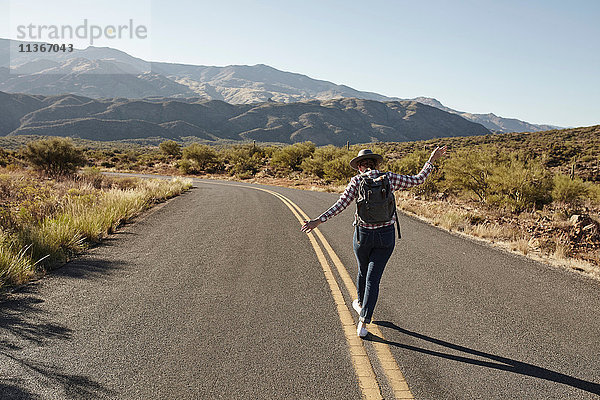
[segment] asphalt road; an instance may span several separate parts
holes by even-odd
[[[149,212],[94,249],[41,280],[26,286],[0,301],[0,399],[58,399],[81,398],[133,399],[297,399],[358,399],[363,395],[332,293],[312,246],[289,208],[278,198],[266,192],[198,180],[194,189]],[[600,284],[587,278],[518,257],[450,234],[408,217],[401,217],[403,235],[384,273],[374,323],[383,335],[370,335],[364,342],[384,398],[392,398],[391,389],[376,361],[374,348],[384,343],[394,357],[416,399],[596,399],[600,397]],[[352,277],[357,272],[351,242],[353,210],[348,209],[319,228]],[[311,216],[316,216],[336,201],[336,194],[268,187],[290,199]],[[354,295],[343,290],[347,308]]]

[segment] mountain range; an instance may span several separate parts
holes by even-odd
[[[443,105],[436,99],[425,97],[406,99],[385,96],[371,92],[358,91],[350,87],[312,78],[301,74],[282,71],[263,64],[251,66],[235,65],[220,67],[145,61],[113,48],[91,46],[85,49],[76,49],[72,52],[38,53],[16,51],[19,45],[35,43],[0,39],[0,91],[13,93],[38,94],[49,96],[67,93],[97,99],[121,98],[138,99],[149,99],[158,98],[219,100],[233,104],[250,104],[271,101],[279,103],[306,102],[312,100],[324,101],[342,98],[352,98],[384,102],[395,101],[414,101],[431,106],[482,125],[492,132],[511,132],[538,131],[559,128],[551,125],[536,125],[515,119],[499,117],[494,114],[476,114],[454,110]]]
[[[250,104],[231,104],[220,100],[159,98],[139,100],[123,98],[97,99],[70,94],[54,96],[0,93],[0,109],[4,111],[0,119],[0,136],[30,135],[49,136],[65,136],[95,140],[114,140],[152,138],[180,139],[191,136],[207,142],[255,140],[259,142],[289,143],[311,141],[318,145],[345,145],[347,141],[351,143],[409,141],[455,136],[485,135],[491,133],[486,128],[461,117],[415,101],[380,101],[351,98],[303,101],[288,103],[270,101]]]

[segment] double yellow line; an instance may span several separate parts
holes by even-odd
[[[338,316],[341,321],[355,371],[364,399],[383,399],[380,387],[370,359],[367,354],[362,340],[357,336],[355,323],[352,317],[350,310],[345,301],[341,290],[336,280],[331,267],[315,237],[315,234],[332,261],[351,299],[356,292],[356,288],[347,270],[324,236],[317,228],[307,235],[323,270],[327,282],[329,286],[336,305]],[[380,366],[383,371],[388,384],[392,390],[396,399],[414,399],[406,381],[395,360],[387,344],[380,342],[372,342]],[[310,219],[302,209],[282,194],[266,189],[252,186],[215,182],[210,183],[254,189],[266,192],[280,199],[292,212],[300,223]],[[369,331],[383,339],[382,333],[376,325],[369,325]]]

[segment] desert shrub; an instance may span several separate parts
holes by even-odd
[[[180,145],[176,142],[172,140],[168,140],[163,142],[159,145],[160,151],[166,155],[177,156],[181,154],[181,150]]]
[[[589,186],[580,178],[575,178],[573,181],[569,176],[562,174],[558,174],[553,177],[554,185],[551,194],[553,200],[562,203],[573,205],[579,204],[584,198],[590,194]]]
[[[323,176],[326,181],[330,182],[339,183],[346,182],[353,176],[358,173],[349,166],[349,162],[352,157],[346,156],[344,157],[336,158],[332,160],[326,162],[323,167]]]
[[[104,161],[100,163],[101,166],[107,168],[111,168],[115,167],[115,164],[109,161]]]
[[[387,163],[387,169],[395,173],[406,175],[415,175],[420,171],[424,164],[429,158],[429,154],[425,151],[415,151],[401,158]]]
[[[314,153],[316,146],[311,142],[303,142],[283,147],[274,152],[269,163],[276,169],[284,171],[300,171],[300,166],[304,159]]]
[[[498,163],[498,159],[489,151],[459,150],[447,158],[444,164],[445,178],[449,187],[455,190],[462,191],[473,192],[482,202],[486,201],[490,187],[490,179],[494,164]]]
[[[6,231],[14,231],[19,229],[24,225],[37,222],[44,218],[45,216],[54,212],[57,206],[57,198],[51,182],[35,180],[25,176],[14,177],[9,175],[0,175],[0,226]]]
[[[9,153],[5,150],[1,148],[0,149],[0,167],[3,167],[9,164]]]
[[[550,149],[547,151],[546,166],[550,167],[554,167],[565,164],[575,159],[579,155],[581,154],[581,147],[579,146],[573,145],[573,143],[569,141],[558,141],[551,144]]]
[[[353,154],[344,148],[339,148],[332,145],[316,148],[310,158],[305,158],[300,165],[300,169],[307,174],[316,176],[324,179],[330,182],[338,182],[345,181],[357,173],[349,165],[349,161],[353,158]]]
[[[219,165],[219,161],[217,152],[211,146],[194,143],[183,149],[183,159],[180,165],[180,169],[185,173],[208,172],[213,172]]]
[[[81,171],[80,176],[82,180],[91,184],[94,188],[99,189],[101,188],[104,180],[104,178],[101,172],[98,168],[94,167],[86,167]]]
[[[257,173],[261,169],[264,164],[266,155],[264,149],[260,146],[244,144],[246,145],[240,145],[228,147],[221,152],[221,157],[227,165],[226,170],[230,175],[247,176],[251,176]]]
[[[489,179],[489,191],[493,194],[486,199],[488,203],[505,207],[514,212],[520,212],[528,209],[537,208],[552,201],[551,194],[553,184],[550,172],[544,167],[540,161],[534,159],[528,161],[512,156],[511,158],[495,165],[492,173]]]
[[[156,151],[150,151],[140,155],[137,160],[136,165],[143,167],[153,167],[156,163],[160,162],[165,161],[166,157],[165,155]]]
[[[74,173],[79,167],[84,165],[86,161],[82,150],[75,148],[71,140],[66,138],[52,138],[50,139],[40,140],[28,143],[26,147],[21,152],[22,156],[32,168],[51,176],[65,175]]]
[[[179,170],[181,172],[185,174],[190,174],[194,172],[192,163],[188,160],[187,159],[183,159],[177,163],[176,162],[176,166]]]
[[[589,182],[587,183],[588,193],[588,197],[592,202],[596,204],[600,204],[600,184],[597,184]]]

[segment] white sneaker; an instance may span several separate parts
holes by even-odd
[[[352,305],[355,311],[360,315],[362,308],[359,303],[358,299],[355,299],[352,303]]]
[[[362,338],[366,337],[368,335],[368,331],[367,330],[364,326],[365,324],[361,321],[359,321],[357,328],[357,335]]]

